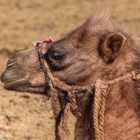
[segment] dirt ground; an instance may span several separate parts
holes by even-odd
[[[5,64],[9,57],[17,51],[24,49],[33,47],[32,42],[35,40],[39,40],[51,36],[56,40],[62,36],[69,31],[73,29],[82,23],[93,11],[95,14],[97,9],[102,9],[109,8],[113,21],[124,24],[134,32],[140,33],[140,0],[113,0],[49,0],[0,0],[0,73],[4,70]],[[8,91],[4,89],[2,83],[0,83],[0,140],[53,140],[54,138],[53,129],[54,131],[54,124],[51,106],[51,104],[45,96],[26,93],[21,93],[12,91]]]

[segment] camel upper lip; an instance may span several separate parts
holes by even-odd
[[[20,83],[18,84],[23,83],[25,83],[23,82],[27,80],[29,76],[28,75],[23,77],[23,79],[20,75],[20,78],[16,79],[18,78],[9,78],[7,75],[7,73],[10,71],[8,70],[9,71],[5,70],[1,75],[0,78],[1,82],[5,84],[10,85],[16,83]]]
[[[44,93],[45,91],[45,86],[43,85],[27,85],[26,82],[26,78],[21,79],[17,80],[16,80],[5,83],[4,84],[5,89],[11,90],[15,90],[16,89],[18,91],[28,92],[35,93]]]
[[[0,76],[0,80],[3,84],[4,82],[5,84],[6,80],[4,76],[4,71]]]

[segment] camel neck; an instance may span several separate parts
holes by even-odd
[[[140,125],[139,118],[137,110],[137,107],[135,103],[137,102],[135,97],[133,96],[135,95],[134,90],[133,84],[129,82],[125,82],[123,83],[117,84],[112,86],[106,99],[106,103],[105,120],[105,140],[136,140],[140,139]]]

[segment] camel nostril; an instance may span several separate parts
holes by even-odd
[[[18,60],[16,58],[12,58],[8,60],[7,64],[12,63]]]
[[[8,64],[7,64],[6,68],[8,69],[10,67],[14,66],[16,63],[16,61]]]
[[[14,64],[15,66],[15,64],[17,61],[17,59],[9,59],[7,63],[6,68],[12,67]]]

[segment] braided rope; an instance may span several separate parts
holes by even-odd
[[[53,76],[48,65],[45,60],[43,54],[43,48],[42,46],[36,48],[38,52],[40,60],[41,66],[45,74],[47,85],[49,86],[51,94],[51,100],[55,118],[56,122],[55,131],[56,140],[62,140],[64,134],[69,135],[70,133],[67,126],[67,122],[69,110],[73,111],[72,112],[76,117],[81,115],[76,98],[76,93],[80,93],[84,91],[89,92],[87,91],[92,91],[92,94],[94,94],[94,101],[92,106],[92,110],[93,128],[95,133],[95,137],[94,140],[104,140],[104,127],[105,107],[105,101],[107,94],[108,87],[111,85],[124,80],[124,79],[131,78],[134,80],[140,79],[140,71],[133,71],[125,75],[110,81],[106,82],[100,80],[96,80],[95,87],[95,93],[93,93],[93,91],[94,85],[86,86],[83,87],[79,86],[75,86],[73,87],[66,84]],[[60,100],[59,99],[58,94],[56,88],[58,88],[67,91],[67,95],[70,103],[68,103],[64,106],[62,106],[62,104]],[[43,45],[42,43],[38,45]]]
[[[93,117],[93,127],[95,134],[95,139],[98,140],[104,140],[104,122],[105,106],[105,99],[107,91],[108,86],[102,81],[101,80],[97,80],[95,84],[95,89],[94,102],[92,107],[93,111],[92,109],[93,114],[92,119]]]
[[[64,111],[61,118],[60,125],[59,127],[61,128],[59,129],[61,132],[62,134],[64,131],[67,136],[68,134],[69,136],[70,132],[67,126],[67,121],[69,117],[70,106],[69,102],[65,107]]]
[[[72,89],[70,93],[68,90],[68,95],[69,99],[71,112],[72,112],[74,116],[78,117],[81,116],[81,112],[79,107],[78,106],[76,99],[76,96],[74,92],[73,91]]]

